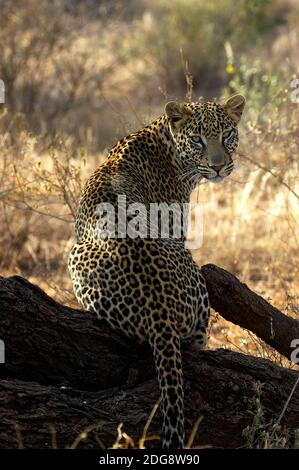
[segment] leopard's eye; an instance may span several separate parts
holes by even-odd
[[[227,139],[231,136],[232,132],[232,129],[227,129],[223,131],[222,134],[223,139]]]
[[[192,137],[191,135],[192,142],[199,146],[203,146],[203,143],[201,137],[198,135],[193,135]]]

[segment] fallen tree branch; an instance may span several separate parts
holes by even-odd
[[[24,447],[44,448],[52,445],[52,433],[55,432],[59,448],[69,446],[88,427],[98,427],[89,435],[87,440],[80,441],[80,447],[98,447],[100,441],[104,447],[110,447],[116,439],[118,425],[123,422],[123,428],[136,443],[141,436],[148,417],[158,397],[158,386],[153,370],[153,378],[138,383],[129,376],[126,383],[121,380],[119,386],[97,391],[87,391],[69,387],[58,387],[10,378],[0,380],[0,448],[17,447],[20,443],[16,433],[16,424],[18,424]],[[237,448],[245,445],[243,430],[253,422],[252,405],[257,398],[255,387],[256,382],[263,383],[261,401],[265,414],[265,420],[278,419],[296,380],[296,372],[278,367],[268,361],[224,350],[184,354],[186,437],[190,435],[193,426],[199,416],[203,417],[193,444]],[[299,394],[297,389],[289,404],[281,424],[292,430],[299,429]],[[160,435],[161,418],[158,412],[150,425],[148,435]],[[138,365],[138,356],[140,352],[136,351],[132,357]],[[143,364],[152,370],[151,359]],[[100,357],[99,358],[99,374],[102,370]],[[85,369],[80,369],[83,377]]]
[[[10,376],[25,380],[37,381],[42,384],[67,385],[86,390],[100,390],[126,383],[131,369],[143,371],[144,367],[144,361],[136,360],[135,353],[136,345],[125,338],[113,332],[105,322],[99,322],[94,314],[73,309],[60,305],[39,288],[20,277],[15,276],[10,278],[0,279],[0,337],[5,343],[6,373]],[[143,377],[136,377],[137,382]]]
[[[206,281],[211,304],[214,310],[218,312],[227,320],[251,331],[268,344],[289,359],[293,349],[291,345],[292,340],[299,338],[299,321],[285,315],[280,311],[269,303],[263,298],[252,291],[244,284],[239,281],[235,276],[221,268],[211,264],[202,267],[202,271]]]
[[[49,297],[40,289],[22,278],[16,276],[9,278],[0,278],[0,338],[4,340],[6,351],[6,364],[0,368],[0,448],[11,447],[51,447],[57,436],[58,447],[71,446],[78,435],[88,426],[93,426],[87,440],[78,442],[80,447],[111,446],[115,440],[117,426],[122,422],[127,433],[136,441],[141,435],[148,416],[158,397],[158,387],[152,357],[148,348],[142,348],[114,332],[103,322],[98,322],[93,314],[62,306]],[[252,416],[249,412],[256,396],[254,384],[258,382],[262,383],[262,402],[266,419],[278,419],[294,385],[297,376],[296,372],[282,368],[265,360],[223,350],[198,353],[185,351],[184,358],[186,428],[187,438],[199,416],[204,416],[193,444],[227,447],[236,447],[244,445],[243,429],[252,423]],[[292,430],[299,428],[299,392],[297,388],[284,413],[281,424]],[[149,434],[160,434],[161,420],[158,413],[150,424]],[[208,285],[213,307],[216,301],[212,294],[210,274]],[[212,266],[205,266],[204,274],[213,272]],[[235,297],[235,289],[232,288],[232,303]],[[239,281],[234,277],[233,286]],[[220,295],[221,283],[216,294]]]

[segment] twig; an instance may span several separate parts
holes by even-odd
[[[299,194],[288,185],[283,179],[283,178],[276,174],[271,170],[263,165],[262,165],[253,159],[244,155],[242,155],[243,158],[249,161],[255,165],[257,167],[270,174],[275,178],[285,187],[298,199],[299,199]]]
[[[294,385],[284,406],[284,407],[278,419],[277,424],[281,424],[280,423],[284,415],[292,397],[298,385],[299,381],[299,374],[298,372],[298,376]]]

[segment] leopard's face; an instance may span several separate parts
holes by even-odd
[[[175,102],[171,102],[166,105],[166,114],[168,118],[170,130],[177,149],[178,158],[183,162],[184,173],[192,179],[196,181],[205,178],[212,182],[218,182],[230,175],[234,168],[233,155],[238,145],[238,130],[237,125],[241,117],[245,103],[245,99],[240,95],[236,95],[232,97],[223,105],[212,102],[204,103],[193,103],[182,105]]]

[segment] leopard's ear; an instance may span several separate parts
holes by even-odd
[[[227,99],[228,100],[224,103],[223,107],[229,116],[236,124],[240,121],[245,105],[246,100],[245,99],[242,95],[238,94],[236,94]]]
[[[165,108],[165,112],[168,118],[173,129],[178,130],[186,121],[191,114],[191,111],[183,104],[181,104],[175,101],[171,101],[166,104]]]

